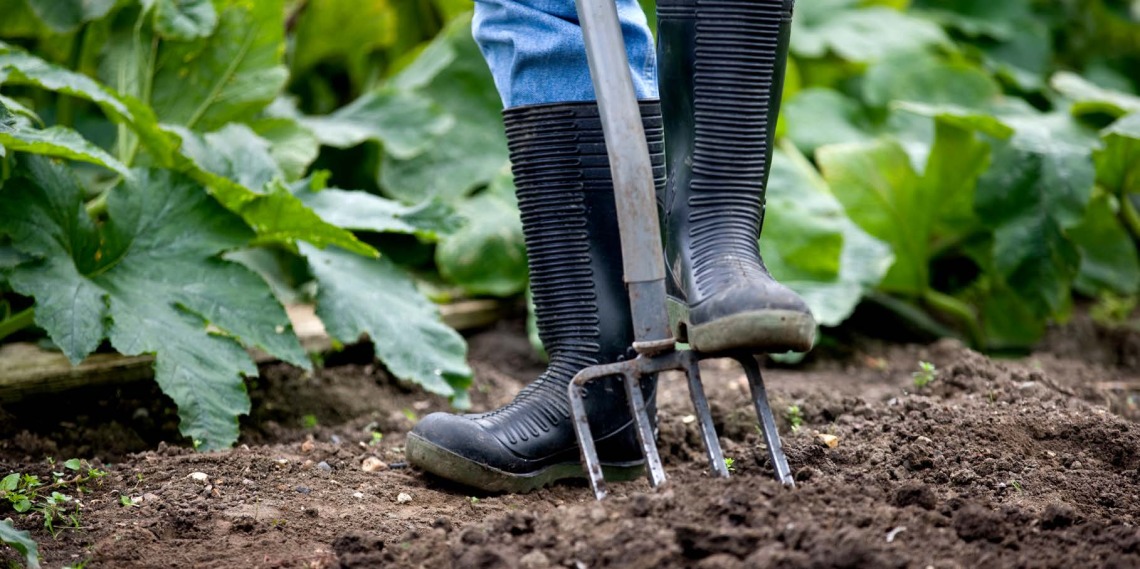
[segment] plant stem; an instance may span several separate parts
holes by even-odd
[[[1129,195],[1125,194],[1120,197],[1121,209],[1121,216],[1124,223],[1132,234],[1134,240],[1140,241],[1140,215],[1132,203]]]
[[[975,347],[982,348],[983,334],[973,310],[962,301],[933,289],[927,287],[922,296],[923,301],[931,307],[941,313],[952,318],[962,325],[971,344]]]
[[[97,218],[105,214],[107,210],[108,197],[111,189],[108,189],[86,203],[86,209],[89,216],[93,218]]]
[[[75,106],[76,102],[75,98],[61,93],[58,97],[56,121],[57,124],[68,127],[73,127],[75,118]],[[71,70],[78,71],[82,61],[82,54],[88,28],[87,24],[83,24],[76,33],[73,39],[74,42],[69,55],[69,66]]]
[[[0,341],[8,336],[17,332],[34,324],[34,307],[30,307],[0,322]]]

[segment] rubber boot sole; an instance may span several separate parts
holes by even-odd
[[[741,312],[696,325],[691,324],[688,305],[670,297],[667,302],[671,327],[678,341],[687,343],[697,352],[712,353],[743,351],[759,353],[808,352],[814,344],[817,325],[812,315],[797,311],[773,309]]]
[[[413,433],[409,433],[405,446],[405,455],[409,463],[434,475],[474,488],[493,493],[527,493],[567,479],[587,479],[586,473],[578,461],[555,464],[531,473],[521,474],[509,473],[460,456]],[[630,481],[644,474],[644,459],[626,463],[602,463],[603,475],[607,481]]]

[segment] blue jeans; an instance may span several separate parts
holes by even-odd
[[[473,27],[474,37],[490,67],[496,85],[506,108],[554,102],[590,101],[596,99],[590,77],[583,39],[574,0],[476,0]],[[619,15],[635,90],[639,99],[656,98],[658,94],[656,79],[657,67],[655,48],[645,14],[636,0],[616,0]]]

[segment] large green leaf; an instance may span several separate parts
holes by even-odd
[[[810,306],[817,322],[825,326],[838,326],[851,314],[863,296],[877,285],[892,264],[893,257],[888,246],[867,234],[850,220],[818,172],[801,154],[786,146],[774,153],[767,198],[768,205],[760,248],[766,263],[774,276],[800,294]]]
[[[821,88],[810,88],[800,92],[785,104],[781,110],[781,123],[787,125],[785,136],[792,140],[800,150],[809,155],[813,154],[817,148],[830,144],[865,141],[873,137],[873,129],[866,117],[866,113],[858,102],[834,90]]]
[[[1103,147],[1094,152],[1093,156],[1096,166],[1097,181],[1106,188],[1121,196],[1131,193],[1140,193],[1140,113],[1133,113],[1117,121],[1102,132]]]
[[[332,188],[317,191],[301,190],[295,193],[302,202],[329,223],[345,229],[383,233],[411,234],[428,241],[438,240],[441,236],[453,233],[459,226],[459,219],[450,206],[436,200],[432,200],[411,206],[362,191],[350,191]]]
[[[310,165],[318,158],[320,142],[311,130],[292,118],[265,117],[248,122],[249,126],[257,135],[270,143],[269,153],[281,170],[287,180],[296,180],[302,178]]]
[[[200,130],[214,130],[229,122],[251,119],[280,93],[288,77],[287,69],[282,64],[285,49],[282,0],[214,0],[218,24],[211,35],[193,42],[155,41],[148,30],[136,31],[134,20],[121,22],[108,44],[104,76],[121,90],[149,102],[163,122]]]
[[[317,280],[317,312],[332,337],[342,342],[354,342],[366,333],[374,344],[376,354],[396,377],[412,381],[421,385],[430,392],[452,397],[458,397],[470,384],[471,372],[465,360],[466,344],[458,333],[440,321],[437,308],[418,291],[410,277],[387,259],[369,259],[334,248],[321,250],[302,243],[300,248]]]
[[[892,101],[906,101],[937,105],[942,104],[951,104],[962,107],[985,108],[995,101],[1001,90],[991,77],[979,68],[961,61],[950,61],[928,54],[903,54],[884,59],[869,67],[863,79],[863,98],[871,106],[884,107]]]
[[[0,543],[4,543],[13,547],[20,555],[24,556],[24,560],[26,569],[40,569],[40,559],[38,550],[38,546],[30,534],[26,531],[16,529],[11,519],[0,520]]]
[[[116,5],[116,0],[14,0],[25,2],[40,19],[53,30],[58,33],[63,33],[71,31],[84,23],[103,18]]]
[[[513,180],[508,168],[504,170],[486,190],[458,203],[459,214],[467,220],[464,227],[442,241],[436,251],[436,264],[442,276],[474,295],[512,296],[524,292],[528,277],[526,251],[518,206],[515,198]]]
[[[216,132],[202,135],[178,127],[172,128],[183,140],[182,151],[188,159],[182,166],[194,177],[207,186],[226,208],[242,216],[257,232],[259,242],[277,242],[290,244],[299,239],[321,247],[335,245],[363,255],[376,256],[376,250],[357,239],[350,231],[327,223],[303,203],[281,182],[282,172],[271,154],[271,145],[243,125],[231,124]]]
[[[397,5],[389,0],[312,0],[306,4],[298,19],[292,52],[292,66],[295,75],[299,75],[319,63],[332,62],[345,64],[355,76],[360,74],[360,68],[373,51],[393,44],[396,40],[401,22],[398,19]]]
[[[0,230],[11,236],[15,247],[39,260],[13,269],[10,282],[14,290],[37,299],[36,321],[74,362],[78,362],[105,337],[123,355],[156,354],[155,377],[162,389],[178,405],[182,432],[208,450],[229,446],[238,438],[238,415],[248,412],[249,402],[241,376],[254,376],[258,371],[242,345],[254,346],[302,368],[309,365],[284,310],[262,280],[243,266],[220,259],[220,253],[244,245],[253,237],[243,222],[220,207],[193,180],[167,171],[141,170],[111,192],[107,206],[107,222],[97,229],[84,210],[82,189],[67,170],[37,157],[28,157],[27,168],[3,188],[4,199],[0,200]]]
[[[385,152],[379,178],[380,186],[391,196],[406,202],[416,203],[433,196],[450,202],[466,196],[473,190],[490,182],[508,161],[508,154],[501,117],[501,103],[484,60],[471,35],[469,16],[463,16],[451,22],[423,52],[417,60],[393,79],[393,86],[400,89],[415,88],[414,93],[434,102],[455,119],[451,128],[444,132],[422,152],[410,159],[401,159],[390,152]],[[428,133],[435,129],[430,123],[421,126]]]
[[[995,39],[1005,40],[1015,36],[1018,28],[1031,18],[1030,0],[1004,0],[995,2],[991,0],[915,0],[912,5],[917,11],[930,15],[932,19],[947,27],[951,27],[971,36],[988,36]]]
[[[77,131],[61,126],[54,126],[42,130],[31,127],[24,121],[4,121],[2,116],[8,112],[6,106],[0,101],[0,146],[11,151],[19,151],[85,162],[102,166],[118,173],[125,177],[130,175],[129,170],[122,163],[82,137]]]
[[[798,3],[793,21],[791,50],[799,57],[819,58],[831,52],[846,60],[856,62],[873,62],[898,53],[909,53],[935,46],[947,46],[951,41],[938,25],[927,20],[883,6],[861,7],[859,0],[812,0]]]
[[[444,114],[440,107],[424,95],[401,91],[391,88],[384,88],[367,93],[355,101],[329,115],[303,118],[302,123],[313,131],[322,144],[339,148],[348,148],[370,140],[382,143],[387,154],[395,159],[404,160],[412,159],[425,150],[431,144],[442,144],[447,142],[438,139],[441,134],[455,127],[456,120],[454,116]]]
[[[1059,72],[1050,79],[1050,85],[1066,97],[1074,102],[1071,108],[1074,114],[1104,113],[1115,117],[1119,117],[1127,114],[1140,112],[1140,97],[1131,94],[1100,87],[1071,72]]]
[[[1081,259],[1075,287],[1082,292],[1091,296],[1108,289],[1122,295],[1132,295],[1140,292],[1140,259],[1134,239],[1123,226],[1117,216],[1118,202],[1114,196],[1102,193],[1092,200],[1081,223],[1071,229],[1068,234],[1080,252]]]
[[[168,164],[177,146],[176,141],[161,130],[154,112],[150,108],[131,97],[119,94],[84,75],[47,62],[33,55],[0,43],[0,83],[26,84],[88,100],[98,105],[108,117],[118,123],[130,126],[155,157],[160,164]]]
[[[212,0],[141,0],[144,7],[148,10],[154,9],[154,29],[161,38],[182,41],[190,41],[210,36],[215,31],[218,21],[218,14]]]
[[[928,287],[928,234],[927,209],[920,191],[920,177],[914,170],[904,149],[895,140],[884,139],[865,143],[854,143],[828,146],[818,149],[817,159],[821,172],[852,220],[874,237],[888,243],[893,249],[895,262],[881,286],[886,290],[916,295]]]
[[[1067,307],[1072,279],[1076,276],[1080,261],[1079,252],[1066,235],[1066,231],[1082,221],[1093,187],[1094,171],[1091,159],[1084,149],[1060,142],[1050,144],[1017,133],[1011,141],[1004,141],[995,146],[993,165],[979,180],[976,201],[977,214],[994,233],[993,254],[997,271],[1038,315],[1047,316],[1059,313]]]

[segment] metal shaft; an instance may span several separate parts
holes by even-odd
[[[658,353],[672,348],[673,340],[665,307],[664,262],[654,188],[654,180],[649,153],[614,0],[576,0],[593,84],[598,102],[613,178],[623,257],[624,280],[629,286],[636,350],[645,353]]]

